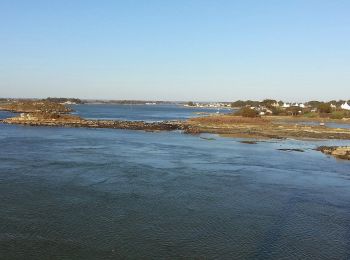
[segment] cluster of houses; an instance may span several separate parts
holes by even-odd
[[[230,103],[220,103],[222,102],[206,103],[191,102],[189,103],[184,105],[185,107],[189,107],[206,108],[228,108],[230,107]]]
[[[306,103],[285,103],[281,104],[279,103],[275,103],[271,105],[272,107],[277,108],[283,109],[285,110],[289,108],[299,108],[301,109],[297,112],[302,114],[302,110],[306,108],[309,108],[311,112],[317,112],[317,108],[311,106]],[[252,106],[249,108],[256,110],[261,115],[271,114],[273,113],[272,110],[263,105],[260,105],[256,107]],[[350,105],[346,102],[340,106],[340,109],[347,110],[349,110],[350,112]],[[334,104],[330,104],[330,105],[332,109],[337,109],[338,107]]]
[[[348,110],[350,110],[350,106],[346,101],[345,103],[341,105],[341,109]]]
[[[282,106],[283,108],[296,107],[304,108],[306,107],[305,104],[301,103],[284,103]],[[279,104],[277,103],[274,104],[275,107],[279,107]]]
[[[297,107],[301,109],[297,111],[301,114],[304,109],[309,109],[310,112],[317,112],[317,107],[312,106],[307,103],[303,103],[287,102],[288,103],[278,102],[274,103],[267,107],[262,101],[259,105],[251,106],[249,107],[252,109],[256,110],[260,115],[271,114],[272,114],[273,107],[274,108],[283,110],[287,110],[292,109],[297,110]],[[201,102],[203,103],[195,102],[190,102],[184,105],[185,107],[208,108],[228,108],[231,106],[230,103],[226,103],[218,102],[209,103]],[[333,104],[331,103],[330,105],[332,109],[338,109],[349,110],[350,112],[350,105],[346,102],[342,103],[339,107],[339,105]]]

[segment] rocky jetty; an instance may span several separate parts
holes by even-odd
[[[15,101],[1,106],[0,110],[2,110],[20,113],[18,116],[2,120],[1,122],[8,124],[15,124],[35,126],[48,126],[75,127],[98,128],[128,129],[133,130],[160,131],[187,130],[187,125],[182,122],[176,121],[155,122],[151,123],[142,121],[132,121],[110,120],[89,120],[69,114],[72,110],[64,105],[55,102],[47,101]]]
[[[186,125],[178,121],[173,121],[155,122],[151,123],[142,121],[132,121],[110,120],[89,120],[83,119],[77,116],[70,115],[54,114],[31,113],[27,114],[23,113],[19,116],[6,119],[2,120],[3,123],[11,124],[15,124],[35,126],[50,126],[73,127],[100,128],[123,129],[137,130],[154,131],[165,131],[182,130],[186,130]]]
[[[320,151],[325,154],[333,156],[336,158],[341,159],[350,160],[350,146],[321,146],[316,149],[316,150]]]

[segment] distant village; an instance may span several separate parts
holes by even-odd
[[[350,100],[348,101],[343,100],[335,101],[335,100],[327,102],[315,101],[311,101],[303,103],[295,102],[288,102],[278,101],[271,99],[266,99],[262,101],[250,101],[252,100],[245,101],[239,100],[231,103],[223,102],[222,103],[218,102],[207,103],[191,102],[184,104],[185,107],[206,108],[214,108],[218,109],[225,108],[230,108],[238,110],[242,110],[252,115],[291,115],[293,116],[302,115],[310,117],[315,117],[320,115],[327,115],[332,118],[337,119],[346,118],[350,117]]]

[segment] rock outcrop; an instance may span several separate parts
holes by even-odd
[[[339,159],[341,159],[350,160],[350,146],[321,146],[316,149],[316,150],[320,151],[325,154],[333,156]]]
[[[35,126],[50,126],[73,127],[100,128],[127,129],[134,130],[157,131],[165,131],[182,130],[186,130],[186,124],[179,121],[150,122],[138,121],[132,121],[110,120],[89,120],[83,119],[77,116],[63,114],[37,113],[29,113],[27,114],[23,113],[19,116],[10,118],[2,120],[3,123],[11,124],[15,124]]]
[[[67,113],[72,112],[72,109],[61,104],[53,102],[47,101],[21,101],[17,100],[6,104],[2,104],[0,107],[0,110],[9,111],[9,112],[26,113],[56,113],[54,114]]]

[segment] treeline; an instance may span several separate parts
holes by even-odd
[[[349,104],[350,104],[350,100],[332,100],[327,102],[317,101],[311,101],[304,103],[308,106],[315,107],[315,108],[325,104],[332,105],[338,107],[339,107],[343,104],[347,102]]]
[[[75,98],[61,98],[51,97],[47,97],[49,98],[43,99],[43,101],[47,101],[55,103],[61,103],[70,102],[78,104],[82,104],[84,103],[81,99]]]
[[[271,106],[275,104],[282,106],[284,103],[283,101],[279,101],[272,99],[266,99],[262,101],[245,100],[247,101],[239,100],[235,101],[231,103],[231,107],[235,108],[239,108],[249,106],[257,107],[258,106]]]

